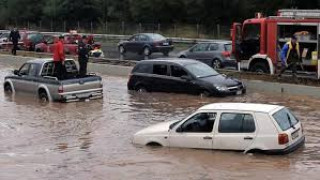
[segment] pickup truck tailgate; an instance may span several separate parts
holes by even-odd
[[[88,99],[86,98],[102,97],[102,81],[101,77],[97,76],[89,76],[84,78],[65,80],[61,81],[61,86],[62,88],[60,93],[59,94],[64,97],[62,98],[67,101],[71,100]]]

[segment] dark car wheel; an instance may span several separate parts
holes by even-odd
[[[4,92],[7,94],[12,94],[13,92],[12,86],[8,83],[7,82],[4,86]]]
[[[151,51],[149,47],[145,47],[143,50],[143,54],[146,56],[150,56],[151,55]]]
[[[164,51],[163,54],[165,56],[169,56],[169,51]]]
[[[186,58],[186,56],[185,55],[181,55],[181,56],[178,57],[180,58]]]
[[[213,68],[216,69],[220,69],[222,67],[221,62],[219,59],[214,59],[212,65]]]
[[[121,54],[125,54],[126,51],[123,45],[122,45],[120,46],[119,47],[119,53]]]
[[[142,85],[139,85],[134,89],[138,92],[143,93],[144,92],[148,92],[147,88],[146,87]]]
[[[210,97],[211,95],[211,93],[207,90],[203,90],[200,94],[201,97]]]

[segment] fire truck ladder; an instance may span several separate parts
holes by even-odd
[[[313,19],[320,19],[320,10],[318,9],[310,10],[292,9],[282,9],[278,11],[278,16],[282,17],[293,18]]]

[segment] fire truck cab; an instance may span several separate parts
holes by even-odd
[[[232,51],[240,64],[240,69],[260,73],[265,73],[274,74],[281,60],[280,57],[280,52],[283,45],[291,39],[292,35],[296,36],[300,45],[300,49],[302,60],[301,70],[302,70],[311,74],[317,74],[319,54],[320,26],[320,10],[297,10],[285,9],[283,10],[279,10],[277,16],[263,17],[258,17],[246,20],[242,24],[238,23],[234,23],[231,31],[232,39]]]

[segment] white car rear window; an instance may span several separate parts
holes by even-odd
[[[286,108],[284,108],[280,110],[273,114],[273,117],[276,121],[282,130],[285,131],[289,129],[298,123],[300,121]]]

